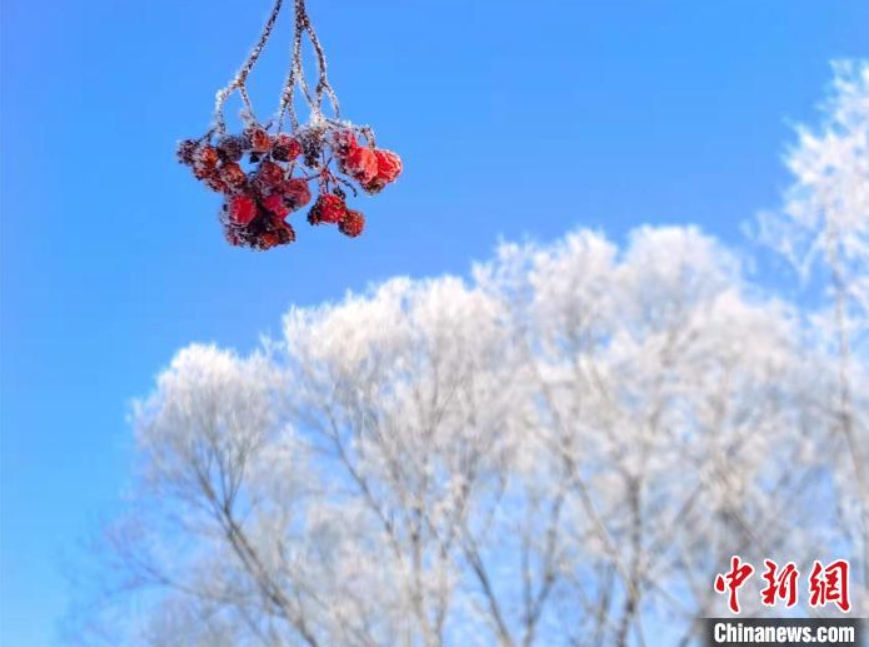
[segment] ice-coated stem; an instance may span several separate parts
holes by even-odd
[[[225,121],[223,110],[226,100],[236,91],[240,91],[246,113],[253,119],[253,108],[246,90],[246,80],[256,63],[273,31],[274,26],[283,4],[283,0],[275,0],[274,6],[264,26],[259,39],[246,60],[230,82],[216,93],[215,103],[214,124],[216,131],[220,133],[225,132]]]

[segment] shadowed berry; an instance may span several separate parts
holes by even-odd
[[[346,157],[350,152],[358,147],[358,145],[355,134],[350,130],[340,130],[333,133],[331,143],[333,151],[336,157],[341,158]]]
[[[310,202],[312,196],[307,182],[299,178],[293,178],[283,183],[281,190],[282,194],[288,207],[294,211],[304,206]]]
[[[275,230],[279,240],[280,244],[286,244],[294,242],[296,238],[295,232],[290,223],[282,222],[278,224]]]
[[[305,165],[311,168],[317,167],[321,162],[320,158],[323,148],[323,141],[321,133],[314,131],[308,131],[299,136],[299,140],[303,150]]]
[[[271,147],[271,138],[267,132],[261,127],[254,127],[246,129],[245,133],[245,138],[248,149],[256,153],[267,153]]]
[[[285,176],[285,171],[281,166],[269,160],[264,160],[257,169],[253,183],[259,193],[266,196],[283,185]]]
[[[195,156],[195,163],[206,168],[213,168],[219,163],[219,155],[216,149],[208,144],[197,149]]]
[[[347,210],[344,201],[339,197],[332,195],[321,195],[317,200],[309,213],[308,219],[311,224],[318,224],[323,223],[334,224],[340,222]]]
[[[205,166],[199,163],[195,163],[192,170],[194,176],[199,180],[204,180],[212,177],[216,177],[218,170],[216,166]]]
[[[285,133],[276,136],[272,149],[272,157],[276,160],[284,162],[288,162],[294,160],[301,155],[303,151],[300,143],[296,139]]]
[[[349,237],[354,238],[360,235],[364,229],[365,221],[364,217],[359,211],[347,210],[345,215],[339,223],[338,226],[340,231]]]
[[[223,193],[227,193],[230,189],[228,185],[222,180],[218,176],[212,175],[204,179],[205,184],[211,189],[216,192]]]
[[[382,190],[387,184],[385,181],[377,177],[376,177],[368,182],[361,184],[362,189],[369,194],[374,195],[382,191]]]
[[[267,250],[280,244],[280,239],[277,233],[270,231],[263,231],[258,237],[256,243],[256,248],[263,250]]]
[[[176,153],[180,163],[190,166],[194,164],[196,152],[198,146],[197,141],[190,139],[179,142]]]
[[[225,162],[221,167],[219,177],[225,184],[232,188],[237,189],[242,187],[245,185],[247,177],[240,165],[234,162]]]
[[[244,144],[242,138],[232,135],[222,137],[218,142],[217,147],[219,155],[224,161],[233,162],[238,162],[242,158],[244,151]]]

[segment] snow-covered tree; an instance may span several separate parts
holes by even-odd
[[[471,278],[395,279],[337,303],[289,311],[281,335],[248,357],[210,346],[194,345],[180,351],[133,413],[140,465],[127,510],[108,533],[107,550],[115,565],[113,585],[137,603],[110,618],[127,644],[360,646],[686,644],[698,640],[697,618],[725,613],[725,601],[711,585],[735,553],[759,565],[764,558],[798,562],[804,573],[813,559],[846,556],[865,570],[865,533],[866,355],[859,345],[867,326],[867,66],[842,66],[828,111],[831,120],[820,134],[804,129],[788,160],[798,179],[780,215],[763,218],[763,232],[805,271],[821,261],[831,277],[830,307],[818,311],[782,301],[750,284],[743,259],[694,227],[638,228],[621,247],[600,233],[579,230],[550,245],[502,243],[493,259],[475,266]],[[745,613],[762,613],[756,593],[742,596]],[[833,346],[813,343],[832,320]],[[866,577],[855,573],[851,593],[858,604]]]
[[[822,106],[823,118],[820,128],[797,127],[797,141],[785,158],[794,179],[780,212],[761,214],[760,231],[763,239],[795,266],[807,287],[821,287],[820,306],[807,308],[808,332],[824,361],[829,363],[836,377],[827,390],[819,391],[816,404],[824,412],[831,437],[826,449],[830,454],[831,476],[838,491],[841,526],[849,532],[854,562],[862,565],[863,590],[869,590],[869,413],[869,349],[866,342],[869,331],[869,61],[840,61],[834,64],[835,76],[831,93]]]

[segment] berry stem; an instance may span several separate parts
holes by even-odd
[[[275,0],[275,4],[264,26],[259,39],[244,63],[230,82],[216,93],[214,123],[216,131],[222,134],[225,130],[225,118],[223,113],[224,105],[233,92],[239,90],[247,112],[253,119],[253,109],[246,90],[246,80],[256,63],[271,35],[275,23],[282,7],[283,0]]]
[[[284,115],[289,115],[291,126],[295,131],[299,125],[295,112],[294,99],[296,84],[300,87],[311,113],[311,121],[323,121],[322,104],[324,95],[328,97],[336,119],[340,116],[340,108],[337,96],[328,79],[328,67],[325,52],[309,17],[304,0],[294,0],[295,14],[295,27],[290,68],[282,95],[278,118],[278,130],[282,130]],[[313,98],[304,72],[302,56],[302,37],[306,33],[316,57],[318,78]]]

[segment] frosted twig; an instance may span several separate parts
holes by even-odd
[[[215,130],[220,133],[225,132],[225,119],[223,113],[224,105],[233,92],[239,89],[247,113],[253,119],[253,109],[245,87],[246,80],[262,52],[270,36],[282,6],[284,0],[277,0],[264,26],[263,30],[257,43],[251,51],[247,59],[230,82],[216,93],[214,120]]]
[[[291,57],[291,65],[282,95],[278,118],[278,130],[282,129],[284,116],[289,115],[292,128],[297,129],[299,125],[293,104],[296,84],[300,87],[311,113],[312,122],[322,120],[322,102],[324,94],[328,97],[336,119],[340,113],[338,98],[328,79],[328,70],[325,52],[307,13],[304,0],[295,0],[295,29]],[[318,81],[312,96],[304,71],[302,56],[302,36],[306,33],[316,56]]]

